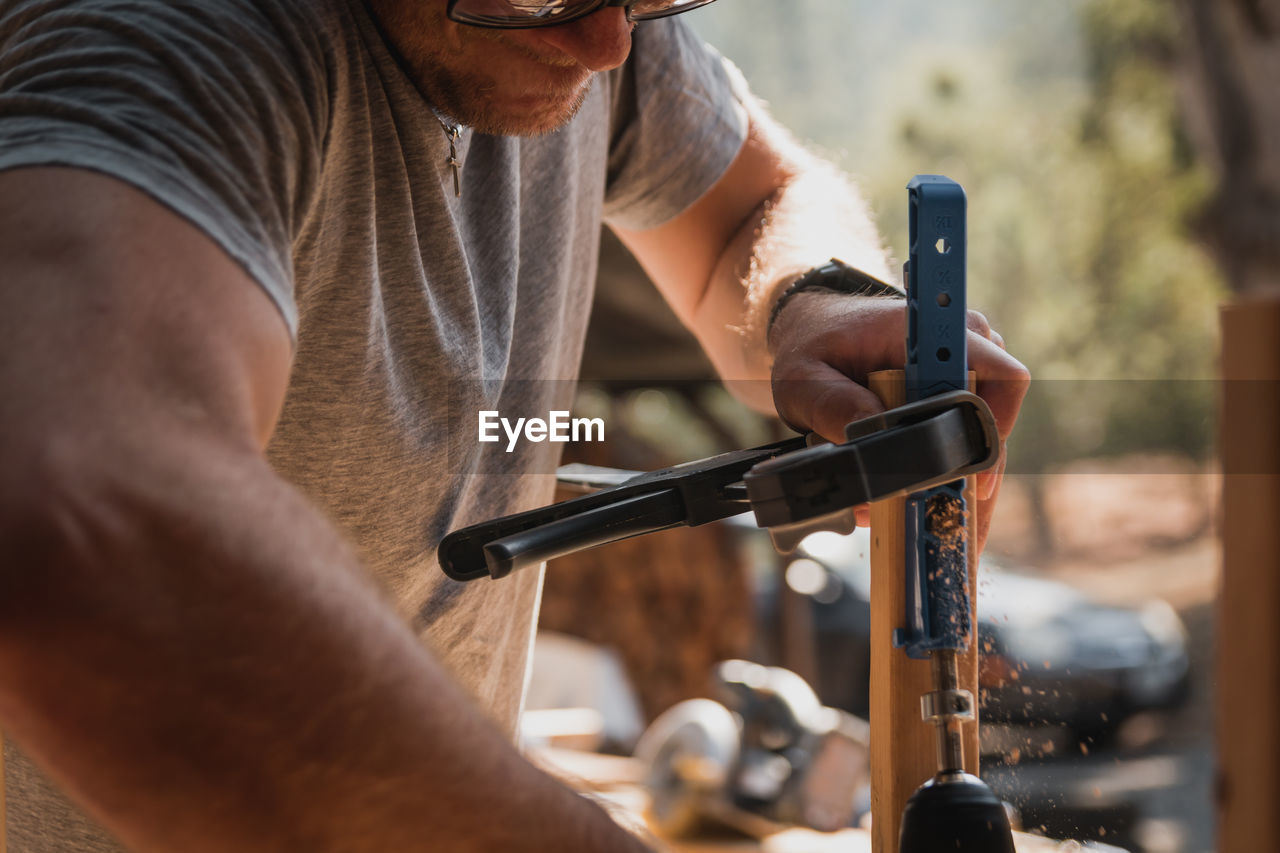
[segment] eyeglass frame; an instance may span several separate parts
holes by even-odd
[[[631,7],[640,0],[599,0],[582,3],[582,11],[574,13],[567,17],[561,17],[550,20],[539,18],[531,18],[527,21],[500,22],[487,20],[477,20],[455,17],[455,7],[465,0],[448,0],[447,17],[453,22],[465,25],[491,29],[529,29],[556,26],[576,21],[604,8],[623,7],[626,11],[627,20],[654,20],[684,13],[710,4],[713,0],[707,0],[684,6],[675,6],[661,13],[639,18],[632,18]]]

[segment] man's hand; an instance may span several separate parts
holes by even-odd
[[[809,290],[789,299],[769,334],[775,356],[771,379],[774,401],[780,416],[797,431],[814,431],[831,442],[843,442],[845,424],[884,411],[885,405],[866,387],[868,375],[878,370],[903,367],[905,355],[906,305],[900,300],[881,297],[859,297]],[[1004,443],[1013,427],[1031,378],[1026,368],[1004,350],[1004,342],[979,311],[969,311],[967,324],[969,368],[977,374],[977,393],[988,403],[996,419],[1001,442],[1001,457],[996,467],[978,475],[978,541],[981,549],[985,542],[1005,465]],[[858,524],[869,525],[869,510],[864,507],[858,510]]]

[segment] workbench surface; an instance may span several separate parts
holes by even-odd
[[[640,822],[648,800],[642,786],[643,767],[636,759],[554,748],[539,748],[529,753],[529,758],[536,764],[578,790],[601,801],[623,822]],[[667,849],[676,853],[871,853],[871,835],[866,829],[850,829],[828,834],[801,829],[785,830],[762,839],[721,838],[701,840],[666,840]],[[1056,841],[1023,833],[1015,833],[1016,853],[1075,853],[1089,849],[1073,841]]]

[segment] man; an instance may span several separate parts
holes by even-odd
[[[4,725],[10,851],[113,850],[184,851],[639,850],[601,811],[526,764],[511,746],[536,606],[537,574],[463,588],[441,579],[432,551],[447,529],[549,500],[547,445],[503,449],[476,441],[476,412],[494,408],[505,415],[567,408],[586,316],[602,217],[622,236],[728,379],[758,380],[754,403],[773,406],[792,425],[838,439],[844,423],[881,407],[858,380],[902,361],[902,302],[812,290],[794,293],[771,321],[773,300],[799,273],[835,255],[882,279],[890,273],[862,206],[837,178],[788,142],[729,72],[676,21],[644,20],[701,3],[492,0],[3,0],[0,4],[0,440],[0,514],[6,560],[0,588],[0,723]],[[1027,376],[974,314],[971,361],[1007,435]]]

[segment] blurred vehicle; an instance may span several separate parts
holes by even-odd
[[[1133,608],[1094,604],[1083,592],[1065,583],[1031,576],[984,557],[979,566],[977,611],[980,660],[981,711],[984,721],[1014,725],[1065,725],[1079,738],[1099,740],[1114,732],[1126,718],[1138,712],[1176,707],[1186,699],[1190,680],[1186,630],[1170,604],[1155,597]],[[815,688],[823,702],[865,717],[868,713],[870,657],[870,539],[868,530],[860,529],[847,536],[831,533],[812,533],[790,557],[767,556],[762,548],[753,554],[758,612],[764,624],[777,624],[782,584],[809,601],[816,660]]]

